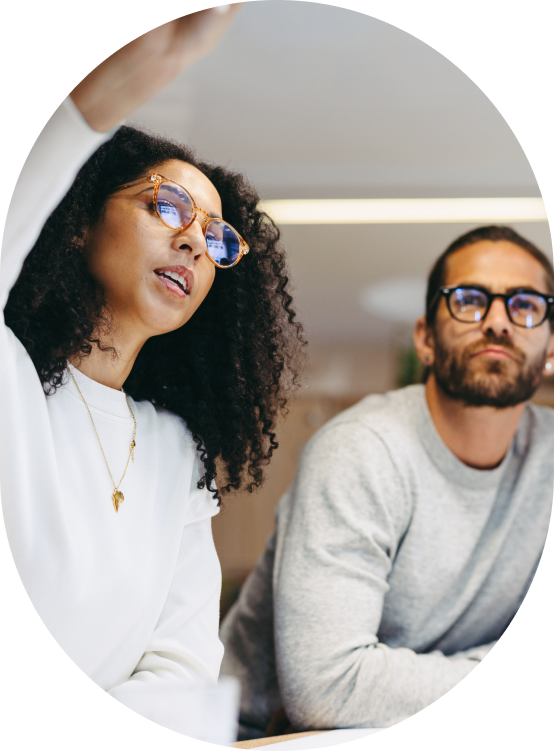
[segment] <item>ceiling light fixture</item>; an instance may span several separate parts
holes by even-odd
[[[524,197],[522,198],[449,198],[427,199],[314,199],[268,200],[260,202],[259,208],[269,214],[277,224],[335,224],[394,223],[484,223],[507,222],[544,222],[548,220],[542,198]]]

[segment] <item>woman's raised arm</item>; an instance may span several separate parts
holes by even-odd
[[[233,4],[224,12],[217,8],[188,15],[165,24],[138,38],[116,52],[91,72],[73,91],[70,98],[63,103],[45,127],[28,157],[16,186],[7,219],[2,249],[2,261],[0,277],[0,310],[4,309],[10,291],[20,273],[23,262],[36,241],[48,217],[65,195],[80,168],[97,148],[111,135],[111,131],[139,106],[163,88],[187,66],[210,51],[226,30],[239,6]]]
[[[184,68],[211,51],[226,31],[240,5],[224,5],[184,16],[156,28],[124,46],[93,70],[72,92],[71,97],[90,126],[95,130],[102,132],[111,130],[176,77]]]

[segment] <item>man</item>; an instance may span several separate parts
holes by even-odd
[[[278,732],[277,717],[299,730],[345,727],[388,727],[432,703],[467,675],[489,651],[518,610],[535,572],[546,536],[553,494],[554,411],[528,404],[544,373],[552,372],[554,360],[552,325],[554,274],[551,263],[535,246],[507,227],[481,227],[459,238],[437,260],[428,281],[426,317],[417,320],[413,341],[426,369],[426,384],[368,397],[324,426],[306,447],[296,479],[279,504],[275,535],[220,630],[226,650],[222,672],[236,675],[243,684],[241,719],[244,737],[262,735],[272,715],[269,734]]]

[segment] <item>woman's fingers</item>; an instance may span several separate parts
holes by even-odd
[[[206,10],[184,16],[161,26],[136,39],[113,56],[114,57],[127,50],[128,60],[134,57],[137,64],[143,65],[146,61],[177,73],[184,67],[211,51],[226,31],[241,4],[232,4]]]
[[[223,9],[215,8],[188,15],[165,24],[137,38],[119,50],[98,66],[73,90],[71,97],[91,127],[100,132],[108,131],[120,123],[138,107],[163,88],[190,64],[211,51],[227,30],[238,9],[240,4],[233,4]]]
[[[212,50],[227,30],[240,7],[240,3],[223,5],[216,8],[188,15],[176,20],[178,31],[177,42],[190,56],[191,52],[196,60]]]

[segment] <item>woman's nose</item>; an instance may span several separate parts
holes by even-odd
[[[206,242],[202,228],[202,215],[196,217],[192,224],[184,230],[180,231],[174,238],[172,242],[173,249],[179,252],[190,253],[196,263],[205,254],[207,249]]]

